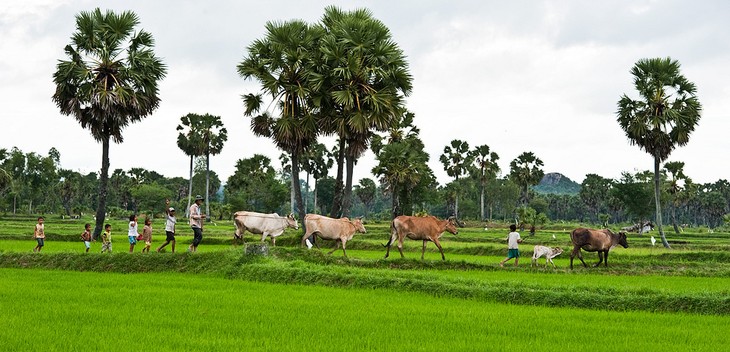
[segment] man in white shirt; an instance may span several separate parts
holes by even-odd
[[[520,253],[519,254],[518,244],[523,242],[520,236],[516,231],[516,227],[513,223],[510,227],[510,232],[507,237],[508,243],[508,256],[499,263],[500,267],[503,267],[505,262],[515,257],[515,266],[518,266],[519,259]]]
[[[193,241],[189,247],[189,252],[196,252],[198,246],[202,240],[202,233],[203,221],[206,216],[201,213],[200,205],[203,203],[203,197],[197,194],[194,204],[190,207],[189,212],[190,214],[189,223],[193,231],[194,237]]]

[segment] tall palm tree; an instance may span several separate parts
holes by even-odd
[[[392,128],[386,145],[384,137],[376,136],[373,140],[372,149],[376,156],[378,163],[372,170],[373,175],[381,177],[381,182],[392,195],[392,217],[394,218],[400,215],[412,215],[412,206],[413,190],[421,184],[434,179],[432,171],[428,166],[429,155],[424,151],[425,147],[419,136],[420,131],[413,123],[413,113],[406,113],[397,128]]]
[[[488,180],[495,178],[500,171],[497,161],[499,160],[498,154],[494,152],[490,152],[490,149],[488,145],[481,145],[476,147],[472,150],[472,154],[474,157],[474,163],[479,172],[480,190],[480,219],[485,220],[485,189]]]
[[[510,172],[509,177],[513,182],[521,187],[521,202],[523,207],[526,207],[529,200],[529,187],[536,185],[542,180],[544,173],[541,168],[543,164],[542,160],[535,156],[535,154],[531,152],[524,152],[510,163]]]
[[[219,154],[222,150],[224,144],[227,140],[227,131],[223,126],[220,116],[214,116],[209,114],[201,115],[195,130],[200,133],[200,137],[202,149],[202,153],[206,158],[206,219],[210,220],[210,202],[209,198],[210,194],[210,156]]]
[[[654,158],[654,192],[656,216],[656,224],[664,246],[670,248],[662,228],[662,221],[660,195],[660,165],[677,146],[685,146],[689,141],[689,137],[699,122],[702,107],[696,96],[696,86],[681,74],[679,62],[668,57],[662,58],[640,59],[631,70],[634,80],[634,85],[641,98],[635,100],[624,94],[618,102],[617,120],[632,145],[636,145]]]
[[[273,111],[267,108],[262,112],[263,98],[262,94],[248,94],[243,97],[246,116],[252,116],[251,127],[254,134],[272,139],[278,148],[290,154],[292,170],[292,186],[294,190],[300,220],[305,216],[299,179],[300,156],[315,142],[319,130],[312,98],[311,77],[313,70],[314,61],[319,55],[318,47],[323,31],[320,26],[311,26],[300,20],[284,22],[267,22],[265,38],[255,40],[247,49],[247,56],[237,66],[238,73],[245,79],[256,79],[261,85],[262,91],[272,99]]]
[[[393,39],[388,27],[374,17],[369,9],[358,9],[351,11],[344,11],[334,6],[328,6],[325,11],[322,21],[326,34],[322,39],[320,49],[322,55],[315,81],[317,92],[326,117],[324,126],[327,132],[337,134],[339,138],[338,173],[338,185],[333,206],[333,213],[341,209],[338,200],[342,198],[341,211],[342,215],[349,215],[352,196],[353,170],[357,159],[367,150],[374,131],[386,132],[397,125],[400,117],[404,112],[404,97],[410,94],[412,87],[412,79],[405,56]],[[343,161],[346,165],[346,180],[343,189],[341,178],[343,174]]]
[[[131,123],[140,121],[152,113],[159,106],[158,83],[166,74],[166,67],[153,51],[154,40],[150,33],[136,28],[139,24],[138,16],[129,10],[116,14],[111,11],[102,12],[99,8],[91,12],[80,12],[76,17],[76,29],[71,38],[71,43],[64,48],[68,58],[60,60],[53,78],[56,88],[52,98],[63,115],[72,115],[85,128],[89,129],[94,139],[102,143],[102,164],[99,182],[99,193],[94,238],[100,234],[105,220],[109,161],[109,141],[123,142],[122,130]]]
[[[190,157],[189,168],[189,178],[188,199],[185,211],[186,218],[189,215],[189,209],[191,205],[193,180],[194,158],[202,155],[202,142],[200,138],[200,134],[193,130],[197,119],[199,119],[199,115],[191,113],[181,117],[181,123],[175,128],[179,132],[177,140],[177,145],[184,153]]]
[[[455,199],[454,215],[458,220],[459,196],[460,190],[459,179],[461,176],[466,174],[473,161],[473,156],[470,150],[467,142],[459,140],[452,140],[450,145],[445,146],[444,153],[440,156],[440,160],[443,165],[445,170],[449,176],[454,177],[455,181],[454,185],[456,190]]]
[[[676,234],[681,234],[677,222],[677,218],[676,211],[679,206],[681,199],[681,194],[687,185],[692,183],[691,179],[686,176],[683,169],[685,164],[684,162],[674,161],[665,163],[664,168],[671,176],[668,187],[668,191],[672,198],[672,224]]]

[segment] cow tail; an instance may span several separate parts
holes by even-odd
[[[394,238],[395,229],[395,225],[394,222],[395,221],[391,222],[390,231],[390,237],[387,244],[383,245],[383,247],[387,248],[391,246]]]

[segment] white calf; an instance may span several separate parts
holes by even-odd
[[[546,268],[549,262],[555,267],[555,265],[551,259],[563,253],[563,251],[560,247],[556,247],[552,248],[540,245],[536,245],[533,250],[532,265],[536,265],[537,259],[543,256],[547,257],[546,258]]]

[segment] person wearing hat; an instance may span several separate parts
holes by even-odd
[[[190,207],[190,218],[189,222],[194,234],[194,238],[193,241],[189,247],[189,252],[196,252],[198,246],[202,240],[202,225],[204,218],[205,220],[206,215],[201,213],[200,205],[203,203],[203,196],[197,195],[195,199],[195,203]]]
[[[166,223],[165,228],[166,236],[166,240],[157,250],[158,253],[165,247],[169,244],[171,244],[171,249],[173,254],[175,251],[175,242],[176,244],[175,235],[175,227],[176,221],[175,214],[175,210],[172,206],[171,208],[169,199],[166,199]]]

